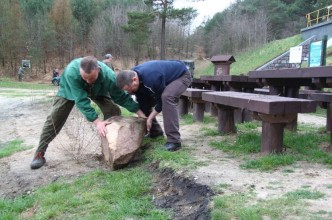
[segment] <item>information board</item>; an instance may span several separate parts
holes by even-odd
[[[295,63],[295,64],[303,62],[302,61],[302,46],[297,46],[295,47],[291,47],[290,50],[289,63]]]
[[[322,48],[323,42],[324,41],[318,41],[310,44],[309,62],[309,67],[314,67],[321,66],[322,64],[322,52],[323,46]]]

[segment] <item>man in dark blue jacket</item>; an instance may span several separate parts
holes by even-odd
[[[153,61],[149,61],[134,67],[132,70],[125,70],[118,73],[117,80],[117,86],[131,94],[135,94],[140,107],[140,108],[147,117],[147,129],[151,138],[163,136],[163,132],[159,124],[155,118],[162,110],[163,114],[164,129],[167,137],[165,148],[170,151],[175,151],[181,148],[181,142],[179,130],[179,120],[177,108],[178,101],[181,94],[191,85],[191,75],[186,66],[182,61],[174,60],[157,60]],[[151,108],[155,106],[153,110]]]

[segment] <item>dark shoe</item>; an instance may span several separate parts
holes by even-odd
[[[180,149],[181,149],[181,143],[173,143],[167,142],[164,146],[164,148],[168,151],[176,151]]]
[[[37,169],[43,166],[46,162],[46,160],[44,156],[46,154],[43,152],[36,152],[35,156],[33,160],[30,165],[31,169]]]
[[[155,138],[162,137],[163,136],[163,132],[151,132],[153,133],[149,133],[144,136],[147,138]]]

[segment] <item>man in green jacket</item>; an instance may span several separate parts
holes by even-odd
[[[91,99],[100,107],[105,119],[121,114],[120,109],[114,102],[124,107],[131,112],[136,112],[139,117],[145,117],[144,113],[139,108],[138,103],[133,100],[130,95],[119,89],[116,85],[116,78],[114,72],[102,62],[97,61],[95,57],[87,56],[89,57],[79,58],[71,61],[64,71],[61,77],[60,86],[57,94],[54,100],[53,106],[50,114],[47,118],[41,134],[39,144],[34,157],[30,165],[31,169],[37,169],[41,167],[45,164],[46,160],[44,156],[49,143],[53,140],[60,131],[67,119],[74,105],[80,110],[87,120],[94,123],[100,136],[105,136],[106,132],[106,126],[109,122],[100,120],[95,110],[91,105]]]

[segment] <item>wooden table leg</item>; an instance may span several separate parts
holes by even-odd
[[[179,103],[179,115],[180,117],[184,115],[188,114],[189,102],[188,97],[184,96],[180,96]]]
[[[203,122],[204,118],[205,103],[199,102],[194,102],[193,105],[194,110],[193,115],[194,122],[195,121]]]
[[[258,113],[254,113],[254,118],[262,121],[262,132],[261,149],[261,153],[263,154],[278,153],[282,153],[283,149],[283,142],[284,128],[286,124],[294,120],[297,116],[297,114],[277,115],[271,115]]]
[[[284,129],[285,123],[271,123],[263,121],[262,122],[262,132],[261,149],[261,153],[263,154],[278,153],[282,153],[283,145],[283,139]]]
[[[216,106],[218,110],[218,131],[224,133],[236,133],[236,129],[234,119],[234,108],[229,107],[217,104]]]
[[[332,132],[332,103],[328,103],[327,106],[327,110],[326,108],[327,113],[326,122],[326,127],[327,131]]]
[[[212,104],[210,106],[210,115],[213,116],[217,116],[218,115],[218,111],[216,107]],[[212,84],[211,86],[211,90],[216,91],[218,91],[218,87],[217,86]]]
[[[299,97],[299,87],[285,87],[285,95],[286,97],[297,98]],[[290,131],[297,131],[297,123],[298,119],[296,115],[296,118],[292,121],[289,123],[288,122],[285,128],[289,130]]]

